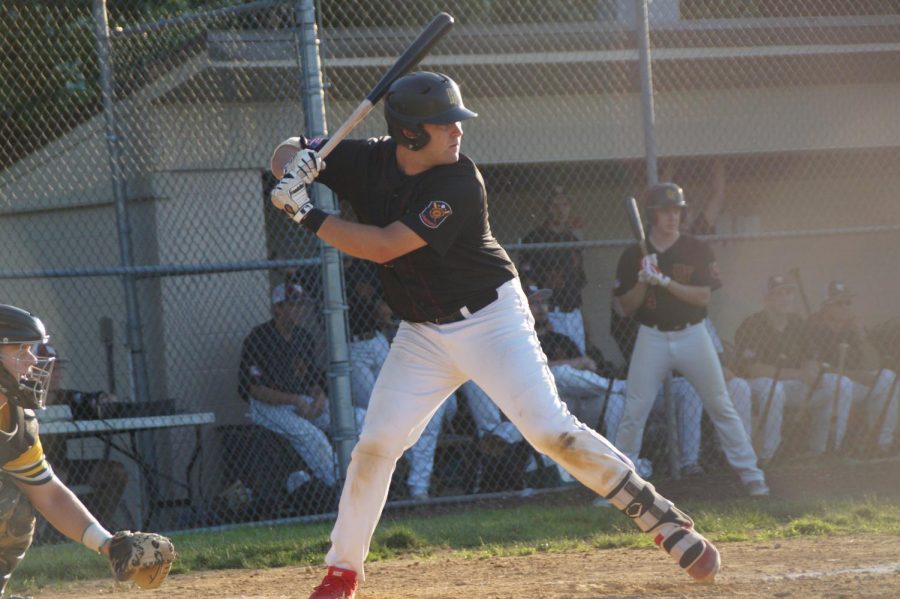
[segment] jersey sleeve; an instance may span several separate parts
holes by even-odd
[[[616,270],[616,278],[613,285],[613,293],[617,296],[622,296],[634,287],[638,281],[638,272],[640,268],[639,250],[637,245],[628,247],[621,255]]]
[[[700,260],[693,284],[699,286],[706,286],[713,290],[719,289],[722,285],[718,266],[713,252],[709,245],[698,241],[701,245]]]
[[[261,336],[255,329],[244,341],[241,354],[241,360],[239,370],[239,381],[238,390],[240,395],[245,401],[249,399],[251,386],[264,386],[268,380],[267,363],[261,349],[262,341]]]
[[[36,438],[34,445],[25,452],[15,459],[3,465],[2,471],[19,482],[31,485],[40,485],[49,482],[54,476],[52,469],[47,461],[39,438]]]
[[[451,181],[444,179],[442,185],[431,185],[422,191],[411,210],[400,220],[407,226],[420,236],[426,243],[440,255],[444,256],[467,224],[483,212],[485,205],[483,189],[476,178],[461,177]]]

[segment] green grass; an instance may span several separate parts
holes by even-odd
[[[629,547],[651,547],[651,538],[641,533],[617,510],[586,505],[523,505],[496,509],[465,507],[451,514],[386,516],[379,527],[369,556],[372,562],[410,554],[425,560],[448,551],[474,560],[496,556]],[[724,503],[689,502],[682,506],[693,516],[699,529],[717,542],[746,541],[849,534],[900,534],[900,498],[882,499],[873,497],[854,501],[844,500],[795,502],[738,500]],[[265,528],[249,528],[210,533],[182,533],[173,535],[179,557],[172,571],[180,573],[209,569],[258,568],[321,563],[329,544],[330,522]],[[109,577],[105,560],[75,544],[34,547],[14,575],[13,589],[53,586],[65,581]]]

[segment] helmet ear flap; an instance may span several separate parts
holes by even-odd
[[[388,129],[389,134],[398,144],[411,150],[416,151],[424,147],[430,139],[430,135],[426,131],[422,124],[403,125],[397,122],[389,123]]]

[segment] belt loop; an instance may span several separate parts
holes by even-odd
[[[472,314],[468,308],[467,306],[462,306],[459,311],[461,315],[462,315],[464,319],[468,319]]]

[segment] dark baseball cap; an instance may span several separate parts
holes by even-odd
[[[768,277],[766,291],[769,293],[777,289],[784,287],[796,288],[796,284],[790,277],[780,274],[776,274]]]
[[[842,281],[834,280],[828,283],[826,290],[825,303],[833,303],[842,300],[849,300],[857,295],[851,291]]]
[[[525,289],[529,302],[536,301],[547,302],[552,297],[553,291],[550,289],[540,288],[536,285],[530,285]]]

